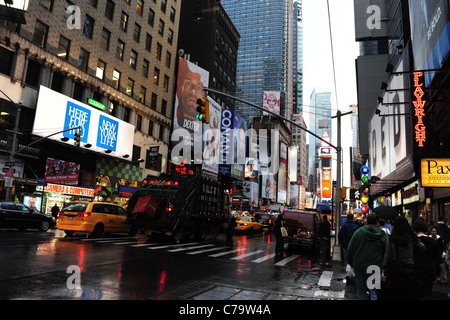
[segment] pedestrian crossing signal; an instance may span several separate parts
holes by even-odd
[[[209,101],[207,97],[201,97],[203,98],[197,100],[198,107],[196,109],[198,113],[196,117],[196,118],[204,123],[208,124],[209,122]]]
[[[80,147],[81,143],[81,129],[78,129],[75,133],[74,142],[74,146],[79,147]]]

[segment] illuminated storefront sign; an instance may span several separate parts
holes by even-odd
[[[47,192],[54,192],[68,194],[84,196],[93,197],[94,195],[94,189],[92,189],[77,187],[66,185],[59,185],[47,183],[47,187],[46,185],[45,190]]]
[[[450,187],[450,158],[441,159],[437,158],[426,158],[421,160],[421,178],[423,187]]]
[[[426,140],[426,128],[423,122],[423,117],[425,116],[424,111],[424,106],[426,101],[422,99],[425,93],[422,88],[424,84],[423,72],[414,72],[413,77],[414,85],[413,83],[414,90],[412,100],[414,106],[415,126],[414,125],[415,139],[418,147],[423,147]]]

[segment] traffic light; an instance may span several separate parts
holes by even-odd
[[[79,129],[75,132],[74,137],[75,135],[74,140],[74,146],[80,147],[81,145],[81,129]]]
[[[204,123],[208,124],[209,122],[209,101],[207,97],[201,97],[203,98],[197,100],[198,107],[196,109],[198,113],[196,117],[196,118]]]

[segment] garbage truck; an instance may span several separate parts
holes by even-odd
[[[224,184],[217,180],[200,174],[194,175],[181,175],[177,173],[163,173],[158,177],[148,177],[142,181],[142,185],[129,199],[127,207],[127,221],[130,227],[130,234],[142,233],[150,236],[154,234],[160,234],[172,237],[179,241],[203,240],[210,234],[217,234],[225,229],[230,215],[229,204],[230,198]]]

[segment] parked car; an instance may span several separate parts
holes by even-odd
[[[121,233],[129,233],[130,229],[126,219],[126,211],[120,206],[112,203],[100,202],[78,201],[69,202],[61,211],[57,222],[57,228],[64,231],[66,234],[70,235],[76,232],[88,232],[94,237],[102,237],[106,233],[114,232]]]
[[[296,246],[305,247],[312,250],[314,252],[319,249],[318,228],[319,222],[320,222],[318,213],[298,210],[289,209],[283,212],[283,220],[284,226],[287,230],[288,236],[284,238],[284,241],[288,243],[288,251],[291,246]]]
[[[11,202],[0,202],[0,227],[4,227],[17,228],[23,230],[28,228],[33,229],[38,229],[41,231],[46,232],[50,228],[55,226],[55,218],[49,215],[44,214],[29,207],[21,203]]]
[[[237,216],[236,219],[237,227],[236,225],[235,230],[240,231],[254,232],[255,231],[262,231],[262,224],[256,221],[254,217],[252,216]]]

